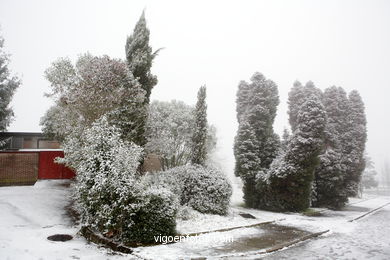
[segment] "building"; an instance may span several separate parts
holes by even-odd
[[[41,133],[31,132],[0,132],[0,142],[4,145],[0,145],[3,150],[10,150],[31,149],[60,149],[60,143],[55,140],[50,140]]]
[[[73,171],[63,165],[55,163],[55,158],[60,157],[64,157],[64,152],[60,149],[60,145],[59,141],[47,139],[42,133],[14,132],[0,132],[0,186],[15,185],[32,185],[39,179],[69,179],[74,177],[75,175]]]

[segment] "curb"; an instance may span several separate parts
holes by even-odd
[[[270,224],[279,221],[286,220],[283,218],[281,219],[280,219],[269,221],[252,224],[243,226],[236,226],[234,227],[221,229],[215,230],[206,231],[193,233],[183,234],[178,234],[178,236],[186,236],[190,237],[195,236],[212,233],[219,232],[225,232],[238,229],[244,228],[248,228],[260,226]]]
[[[264,249],[258,251],[254,251],[246,253],[238,254],[234,254],[226,255],[216,256],[216,258],[220,258],[239,257],[244,257],[248,256],[261,255],[275,252],[291,246],[296,244],[319,236],[330,231],[331,230],[325,230],[323,231],[317,232],[312,234],[306,235],[294,240],[277,245],[270,248]]]

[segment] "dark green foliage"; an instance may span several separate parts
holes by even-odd
[[[9,105],[16,90],[20,86],[21,82],[19,78],[15,76],[11,76],[8,68],[9,60],[9,55],[5,53],[3,49],[4,43],[4,39],[0,35],[0,132],[5,131],[10,124],[14,115],[12,108]]]
[[[147,108],[150,101],[150,97],[152,89],[157,83],[157,77],[151,73],[152,62],[157,54],[157,52],[152,53],[152,49],[149,43],[150,32],[146,24],[145,14],[143,12],[135,27],[132,35],[127,38],[125,49],[127,62],[129,69],[142,88],[145,92],[145,96],[143,104],[139,109],[141,113],[134,113],[125,106],[121,113],[121,118],[127,118],[127,121],[136,122],[136,128],[134,128],[132,124],[121,126],[127,134],[132,140],[132,141],[141,146],[145,145],[147,141],[145,135],[145,131],[147,120]]]
[[[244,201],[247,207],[255,208],[256,204],[255,199],[257,196],[255,188],[255,176],[261,168],[260,164],[261,162],[258,153],[259,147],[258,142],[253,129],[248,122],[242,122],[239,127],[234,146],[234,153],[236,160],[235,173],[237,177],[241,177],[243,182]]]
[[[344,183],[347,173],[345,163],[346,163],[344,150],[345,144],[351,141],[346,138],[348,118],[348,99],[345,91],[340,87],[333,86],[325,90],[323,95],[322,102],[325,108],[328,119],[325,132],[325,147],[320,158],[320,164],[316,169],[313,193],[312,202],[313,206],[320,207],[326,207],[334,209],[340,209],[348,202],[348,198]]]
[[[140,18],[135,27],[132,35],[127,38],[125,49],[127,62],[130,70],[146,92],[145,104],[149,104],[151,92],[152,88],[157,84],[157,77],[151,74],[151,69],[153,60],[158,52],[152,52],[152,48],[149,44],[150,31],[147,27],[145,16],[145,13],[143,12]]]
[[[192,139],[192,149],[191,162],[194,164],[205,165],[207,153],[207,139],[208,135],[207,130],[208,130],[207,119],[207,115],[206,92],[206,87],[202,86],[198,92],[198,97],[195,109],[195,118],[194,133]]]
[[[258,176],[258,189],[262,191],[259,202],[259,208],[277,211],[301,211],[307,209],[310,205],[310,199],[312,184],[314,177],[314,170],[319,161],[318,157],[323,147],[323,143],[324,131],[326,123],[326,115],[322,105],[315,96],[311,96],[311,98],[303,104],[298,112],[297,127],[288,144],[286,151],[279,156],[273,163],[265,176]]]
[[[177,208],[171,205],[177,204],[177,198],[174,194],[164,189],[159,188],[157,189],[147,191],[143,200],[147,201],[133,216],[129,216],[135,223],[128,229],[124,229],[123,240],[124,243],[155,243],[155,237],[160,235],[163,236],[172,236],[176,235],[176,218]]]
[[[315,174],[315,178],[313,186],[313,190],[312,201],[313,206],[322,207],[326,207],[332,209],[339,209],[345,206],[348,201],[348,198],[344,186],[343,169],[340,163],[340,153],[330,149],[329,148],[326,152],[320,155],[320,164],[317,168]]]

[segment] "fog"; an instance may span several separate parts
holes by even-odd
[[[16,117],[8,131],[40,131],[39,120],[53,102],[42,95],[49,90],[48,83],[43,76],[43,72],[56,58],[67,56],[75,61],[79,54],[89,52],[94,55],[107,54],[112,57],[123,58],[126,37],[130,35],[144,8],[151,35],[151,44],[154,49],[164,47],[154,62],[153,71],[158,77],[159,82],[152,92],[152,99],[165,100],[177,99],[193,105],[196,101],[196,92],[201,85],[207,84],[208,120],[218,128],[218,156],[231,174],[234,163],[232,147],[237,127],[235,109],[235,96],[239,80],[248,80],[255,71],[259,71],[279,85],[280,103],[274,129],[279,133],[288,126],[286,96],[295,79],[304,82],[311,80],[321,89],[334,85],[341,86],[347,91],[358,89],[365,103],[368,122],[368,135],[367,150],[380,170],[385,159],[390,160],[388,149],[390,142],[390,124],[388,114],[390,110],[390,14],[390,1],[384,1],[190,1],[22,1],[0,0],[0,15],[1,33],[5,39],[5,50],[12,55],[10,69],[20,75],[23,81],[12,102]]]

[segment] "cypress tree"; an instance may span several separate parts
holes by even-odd
[[[194,133],[192,139],[192,151],[191,162],[194,164],[204,165],[206,161],[207,145],[207,115],[206,92],[206,87],[202,86],[198,91],[197,102],[195,110],[195,126]]]
[[[313,205],[319,207],[326,207],[336,209],[343,207],[348,201],[347,193],[346,193],[344,181],[347,173],[345,165],[345,148],[344,133],[346,132],[348,120],[348,99],[346,93],[343,88],[334,86],[326,89],[324,92],[322,101],[325,108],[328,119],[328,121],[325,132],[325,147],[320,158],[320,164],[316,169],[314,185],[315,189],[313,199]]]
[[[303,104],[297,114],[296,128],[288,143],[286,151],[283,153],[274,161],[264,177],[259,178],[257,188],[265,190],[259,204],[259,208],[278,211],[301,211],[307,209],[310,205],[310,200],[312,184],[314,177],[314,171],[319,162],[318,157],[323,146],[324,131],[326,123],[326,115],[323,107],[319,100],[314,96],[310,96],[307,101]]]
[[[158,52],[158,49],[156,52],[152,52],[152,48],[149,44],[150,32],[147,26],[145,17],[145,13],[143,12],[140,18],[135,27],[132,35],[127,38],[125,49],[127,62],[130,70],[146,92],[145,99],[145,103],[149,104],[151,92],[152,88],[157,84],[157,77],[151,73],[152,63]]]
[[[254,207],[256,206],[255,202],[258,195],[256,189],[255,185],[255,181],[256,175],[261,168],[261,163],[258,152],[259,150],[259,144],[255,134],[254,130],[248,122],[243,121],[239,126],[238,132],[235,140],[234,153],[236,160],[235,171],[235,175],[241,178],[243,182],[243,186],[244,200],[245,204],[249,207]]]
[[[277,154],[280,144],[279,136],[276,135],[273,130],[273,124],[276,114],[277,105],[279,104],[279,98],[276,84],[270,80],[268,80],[260,73],[256,72],[251,78],[251,83],[246,83],[245,81],[241,81],[238,88],[236,104],[237,104],[237,116],[239,127],[235,140],[234,151],[236,160],[235,171],[235,175],[240,177],[243,181],[244,185],[243,189],[245,202],[248,207],[257,207],[260,190],[256,190],[256,184],[255,180],[256,176],[261,175],[269,166]]]
[[[152,48],[149,44],[150,31],[147,27],[144,11],[135,27],[132,35],[127,38],[125,48],[127,63],[129,69],[140,86],[145,91],[139,95],[143,95],[144,100],[142,104],[138,105],[138,109],[134,110],[132,105],[133,101],[131,100],[124,104],[122,110],[118,111],[119,117],[124,118],[128,118],[129,123],[128,126],[121,126],[124,138],[134,142],[143,147],[146,143],[145,130],[147,118],[147,111],[150,100],[151,91],[157,83],[157,77],[151,73],[152,63],[158,52],[152,52]]]
[[[364,103],[358,91],[354,90],[349,93],[348,102],[347,128],[346,126],[347,131],[344,130],[344,135],[342,136],[344,152],[344,164],[346,169],[345,186],[347,194],[354,197],[358,195],[359,187],[359,182],[360,184],[362,174],[365,168],[365,161],[364,156],[365,146],[367,138],[366,119]]]

